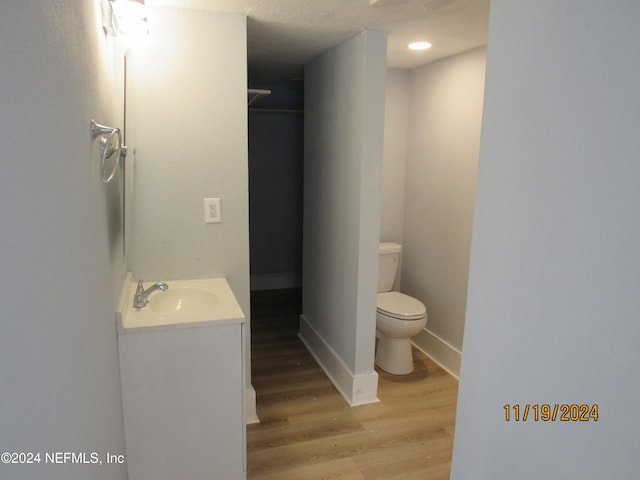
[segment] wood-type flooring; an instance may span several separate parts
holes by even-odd
[[[449,478],[453,439],[458,381],[414,348],[414,373],[397,377],[378,369],[379,378],[378,403],[351,408],[334,387],[297,336],[300,298],[298,290],[252,293],[252,383],[257,393],[257,410],[261,423],[247,426],[247,460],[248,480],[320,480],[325,479],[374,480],[444,480]]]

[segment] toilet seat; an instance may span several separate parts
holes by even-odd
[[[418,320],[426,316],[426,308],[424,304],[418,300],[412,297],[396,291],[377,293],[377,311],[382,314],[390,317],[402,320]]]

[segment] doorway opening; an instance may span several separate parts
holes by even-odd
[[[302,80],[274,83],[256,83],[249,81],[250,89],[271,92],[250,102],[248,114],[249,204],[251,296],[252,321],[265,322],[280,313],[296,323],[301,310],[302,251],[303,173],[304,92]]]

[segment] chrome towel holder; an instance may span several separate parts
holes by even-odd
[[[121,158],[126,157],[128,152],[128,148],[122,144],[122,139],[121,130],[116,127],[111,127],[99,124],[92,119],[90,123],[91,134],[93,139],[99,137],[101,153],[101,158],[100,165],[102,182],[109,183],[113,178],[119,165]]]

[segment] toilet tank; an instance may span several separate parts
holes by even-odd
[[[379,259],[378,282],[378,292],[387,292],[392,290],[396,275],[398,266],[401,249],[401,245],[393,242],[381,242],[379,245]]]

